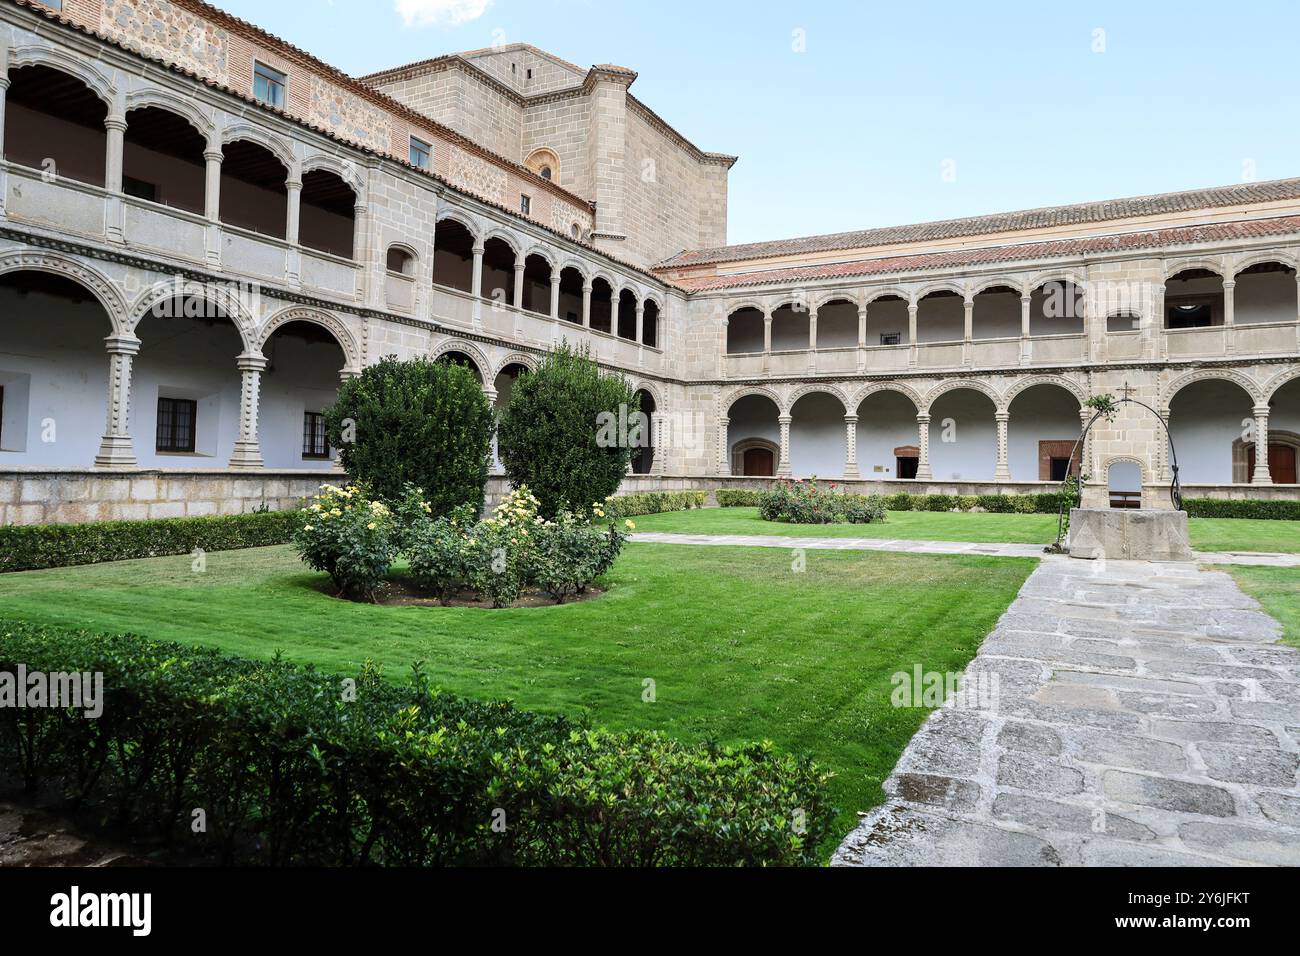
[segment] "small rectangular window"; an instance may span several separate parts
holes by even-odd
[[[531,207],[531,200],[529,196],[525,195],[521,195],[521,206],[520,204],[521,213],[529,216]]]
[[[156,452],[191,453],[195,452],[195,442],[197,402],[192,400],[159,397],[157,407]]]
[[[428,171],[431,167],[431,147],[428,143],[414,137],[410,137],[409,159],[412,166]]]
[[[285,93],[287,81],[286,74],[263,64],[255,61],[254,66],[253,91],[254,98],[265,104],[282,109],[285,104]]]
[[[324,413],[314,412],[304,412],[302,457],[306,459],[327,459],[329,455],[329,447],[326,430]]]
[[[884,346],[895,345],[901,344],[901,333],[881,333],[880,338],[880,344]]]

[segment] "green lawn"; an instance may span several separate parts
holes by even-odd
[[[761,520],[756,507],[710,508],[635,517],[636,531],[714,534],[851,537],[884,539],[952,541],[986,543],[1049,543],[1056,539],[1057,517],[1053,515],[889,511],[885,522],[868,524],[799,525]],[[1210,551],[1255,551],[1300,553],[1300,521],[1206,518],[1190,518],[1189,531],[1194,549]]]
[[[1280,568],[1234,565],[1227,568],[1242,589],[1260,602],[1266,612],[1276,619],[1284,628],[1283,642],[1300,648],[1300,568]]]
[[[1056,515],[1036,514],[1022,515],[1008,514],[890,511],[884,523],[858,524],[803,525],[764,521],[753,506],[702,509],[633,517],[637,531],[674,532],[678,533],[848,537],[886,539],[1045,544],[1055,540],[1057,524]]]
[[[607,578],[611,590],[598,600],[573,605],[494,611],[475,608],[389,607],[344,603],[321,592],[322,577],[305,572],[288,546],[209,554],[205,573],[193,573],[189,555],[0,576],[0,615],[214,646],[236,654],[266,657],[281,649],[289,659],[349,672],[370,657],[398,678],[419,658],[445,689],[482,698],[511,698],[525,708],[589,714],[610,729],[657,728],[691,741],[712,738],[724,743],[766,738],[791,751],[807,752],[837,774],[833,784],[842,833],[854,826],[855,813],[882,800],[880,784],[923,719],[924,711],[890,706],[891,674],[920,664],[928,671],[962,670],[1035,565],[1035,561],[981,557],[812,552],[803,573],[792,573],[792,556],[781,549],[677,546],[633,543]],[[642,702],[645,679],[655,680],[657,701]]]

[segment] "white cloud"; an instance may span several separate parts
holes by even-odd
[[[395,9],[402,18],[406,27],[449,26],[459,25],[477,19],[483,15],[491,4],[492,0],[396,0]]]

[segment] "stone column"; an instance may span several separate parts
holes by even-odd
[[[908,332],[909,354],[909,367],[915,367],[918,363],[917,321],[918,305],[914,302],[908,302]]]
[[[763,358],[763,371],[766,372],[770,368],[771,358],[772,324],[772,315],[768,312],[764,312],[764,335]]]
[[[523,294],[525,263],[516,261],[514,269],[513,305],[516,310],[522,310],[523,306]]]
[[[860,477],[857,459],[856,434],[858,419],[857,414],[847,414],[844,419],[846,428],[846,461],[844,473],[844,479],[855,479]]]
[[[585,282],[582,288],[582,324],[584,328],[591,328],[591,300],[593,288],[591,282]]]
[[[973,298],[969,297],[963,299],[964,324],[963,339],[963,364],[968,366],[972,364],[973,358]]]
[[[665,420],[663,414],[657,411],[652,417],[652,443],[653,457],[651,467],[651,474],[661,476],[666,473],[666,455],[667,451],[664,440],[665,432]]]
[[[642,300],[637,300],[635,307],[635,337],[638,344],[643,343],[644,319],[644,304]]]
[[[809,314],[809,345],[808,366],[809,370],[814,370],[816,366],[817,334],[817,323],[818,315],[816,310],[811,310]]]
[[[1090,433],[1081,440],[1079,451],[1080,461],[1080,475],[1093,476],[1093,471],[1090,454],[1092,438]],[[1081,436],[1091,421],[1095,413],[1093,409],[1086,407],[1080,407]]]
[[[354,226],[352,258],[358,267],[357,274],[358,279],[355,296],[357,301],[366,301],[368,296],[371,300],[368,305],[373,308],[380,308],[384,281],[371,275],[372,261],[369,238],[369,208],[367,203],[359,198],[354,206]]]
[[[792,415],[784,414],[778,417],[780,433],[779,460],[777,471],[777,477],[788,477],[792,475],[789,452],[790,434],[790,427],[792,420]]]
[[[1256,459],[1253,473],[1249,479],[1252,484],[1261,485],[1269,485],[1273,484],[1269,467],[1269,425],[1270,409],[1267,403],[1253,407],[1255,422],[1255,439]]]
[[[1234,331],[1235,315],[1235,304],[1234,300],[1235,278],[1226,278],[1222,281],[1224,301],[1224,316],[1225,350],[1229,354],[1235,352],[1235,335]]]
[[[994,479],[996,481],[1010,481],[1008,436],[1009,428],[1009,410],[997,410],[995,414],[997,429],[997,458]]]
[[[1169,437],[1166,429],[1170,418],[1171,410],[1167,407],[1158,408],[1159,417],[1164,421],[1166,426],[1159,429],[1155,449],[1154,460],[1156,472],[1160,475],[1160,481],[1164,483],[1172,482],[1172,466],[1169,453]],[[1102,476],[1103,479],[1108,481],[1108,476]]]
[[[492,435],[490,447],[491,453],[491,459],[490,474],[497,475],[503,473],[503,467],[500,459],[497,433],[494,428]],[[498,393],[495,388],[484,385],[483,392],[489,405],[495,413]]]
[[[0,43],[0,157],[4,156],[4,133],[5,109],[7,90],[11,82],[8,76],[8,48],[6,43]],[[7,180],[4,171],[0,168],[0,220],[6,217]]]
[[[239,433],[229,465],[233,469],[258,469],[264,466],[258,435],[260,376],[267,364],[267,359],[262,354],[245,352],[237,356],[237,366],[241,373],[241,385]]]
[[[1032,358],[1031,327],[1030,311],[1032,299],[1031,295],[1027,294],[1021,296],[1020,365],[1029,364]]]
[[[867,309],[866,305],[858,308],[858,318],[857,341],[858,346],[857,367],[859,372],[865,370],[866,362],[866,331]]]
[[[107,202],[106,225],[107,238],[112,242],[125,243],[122,200],[124,136],[127,124],[124,116],[119,114],[110,114],[105,120],[107,135],[105,178],[105,188],[109,195]]]
[[[219,269],[221,260],[220,201],[221,171],[224,154],[219,145],[210,145],[204,152],[205,166],[205,191],[204,214],[208,224],[205,237],[205,258],[210,266]]]
[[[472,321],[477,328],[482,326],[482,271],[484,251],[484,244],[480,241],[476,240],[472,250],[472,278],[471,295],[473,300],[472,309]]]
[[[134,336],[114,334],[105,339],[110,362],[106,430],[94,462],[98,468],[131,468],[137,465],[130,433],[130,400],[133,360],[140,347],[140,340]]]
[[[300,179],[294,178],[288,178],[285,183],[287,196],[286,210],[287,208],[286,220],[285,239],[288,244],[295,246],[299,245],[300,239],[300,214],[302,183]],[[354,229],[354,257],[357,251],[355,233]]]
[[[720,475],[726,476],[731,474],[728,434],[729,426],[729,417],[723,415],[718,421],[717,449],[718,453],[718,471]]]
[[[553,273],[550,282],[550,302],[549,315],[554,320],[559,320],[559,308],[561,276],[557,273]]]
[[[930,416],[928,412],[924,412],[917,415],[918,429],[918,467],[916,476],[918,480],[933,480],[929,457],[929,434]]]

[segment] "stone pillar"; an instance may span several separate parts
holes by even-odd
[[[205,218],[210,222],[217,223],[220,219],[220,201],[221,171],[224,154],[219,146],[210,146],[204,153],[205,165]]]
[[[1167,431],[1167,426],[1170,418],[1171,410],[1167,407],[1158,408],[1159,417],[1164,421],[1166,426],[1158,430],[1158,436],[1155,447],[1154,459],[1155,469],[1160,476],[1160,481],[1164,483],[1172,482],[1172,466],[1169,453],[1169,437]],[[1108,480],[1108,476],[1102,476],[1103,480]]]
[[[857,414],[847,414],[844,419],[846,428],[846,461],[844,473],[844,479],[855,479],[860,477],[857,459],[856,434],[858,419]]]
[[[299,245],[300,239],[300,214],[302,183],[300,179],[290,178],[286,180],[287,204],[285,239],[288,244],[295,246]],[[353,252],[355,257],[357,250],[355,231]]]
[[[635,337],[638,344],[641,344],[643,340],[644,320],[644,304],[642,300],[637,300],[635,307]]]
[[[1225,352],[1230,353],[1235,352],[1235,335],[1234,331],[1235,315],[1235,304],[1234,300],[1235,278],[1226,278],[1222,281],[1224,301],[1224,316]]]
[[[918,480],[933,480],[929,457],[929,434],[930,416],[928,412],[924,412],[917,415],[918,429],[918,467],[916,476]]]
[[[258,433],[260,382],[260,376],[267,364],[267,359],[262,354],[245,352],[237,356],[237,366],[241,373],[241,385],[239,433],[229,465],[233,469],[260,469],[264,464],[260,449]]]
[[[1252,484],[1261,485],[1269,485],[1273,484],[1269,467],[1269,423],[1270,409],[1267,403],[1253,407],[1255,422],[1255,439],[1256,459],[1253,473],[1249,479]]]
[[[590,328],[591,324],[591,300],[593,288],[590,282],[585,282],[582,288],[582,324],[584,328]]]
[[[1009,410],[997,410],[995,414],[997,429],[997,456],[994,481],[1010,481],[1008,436],[1009,430]]]
[[[5,109],[7,90],[11,82],[8,76],[8,48],[6,43],[0,42],[0,157],[4,156],[4,133]],[[0,168],[0,220],[6,217],[6,211],[7,183],[4,171]]]
[[[550,282],[550,301],[549,314],[552,320],[559,320],[559,315],[560,287],[561,279],[559,273],[553,273]]]
[[[652,417],[652,447],[653,455],[651,467],[651,474],[661,476],[666,473],[666,447],[664,439],[665,433],[665,417],[657,410]]]
[[[917,321],[918,305],[914,302],[908,302],[908,332],[909,354],[909,367],[915,367],[918,363]]]
[[[779,460],[777,471],[777,477],[788,477],[792,475],[789,452],[790,434],[790,427],[792,420],[792,415],[784,414],[778,417],[780,433]]]
[[[763,358],[763,372],[769,371],[771,360],[772,322],[772,317],[770,313],[764,312],[764,335]]]
[[[357,301],[365,301],[370,298],[369,306],[373,308],[381,307],[384,284],[382,277],[371,276],[372,262],[369,238],[369,206],[359,197],[354,206],[354,226],[352,258],[358,267],[355,297]]]
[[[473,257],[472,264],[472,280],[471,295],[473,300],[472,309],[472,320],[474,326],[481,327],[482,323],[482,271],[484,251],[484,244],[480,241],[476,240],[472,250]]]
[[[107,146],[106,150],[105,187],[108,194],[106,217],[106,233],[109,241],[125,243],[124,214],[122,199],[124,136],[127,124],[124,116],[119,114],[110,114],[105,120]]]
[[[1021,297],[1020,365],[1029,364],[1032,358],[1031,327],[1030,311],[1032,299],[1031,295],[1027,294]]]
[[[724,476],[731,475],[728,433],[729,427],[729,417],[723,415],[718,421],[717,449],[718,453],[718,473]]]
[[[809,345],[808,366],[809,370],[814,370],[816,366],[817,334],[817,323],[818,315],[816,310],[811,310],[809,316]]]
[[[523,292],[525,263],[516,260],[514,267],[513,305],[516,310],[522,310],[523,306]]]
[[[1083,436],[1079,449],[1080,463],[1080,475],[1093,476],[1093,469],[1091,459],[1091,446],[1092,440],[1091,433]],[[1080,408],[1081,436],[1096,413],[1093,409],[1084,406]]]
[[[106,430],[94,463],[98,468],[131,468],[137,465],[129,428],[133,357],[139,352],[140,340],[134,336],[114,334],[105,339],[110,362]]]
[[[866,306],[860,306],[858,310],[858,320],[857,341],[858,345],[857,368],[859,372],[864,371],[866,366],[866,328],[867,310]]]
[[[969,297],[963,299],[964,324],[963,339],[963,364],[968,366],[972,364],[973,358],[973,298]]]

